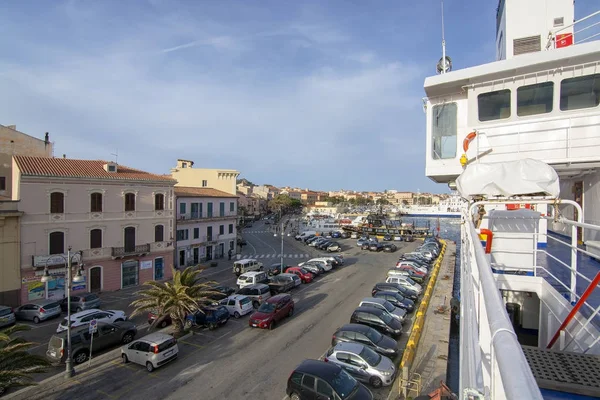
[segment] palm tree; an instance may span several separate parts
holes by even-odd
[[[43,357],[31,354],[26,350],[34,344],[20,337],[11,337],[15,332],[24,331],[30,329],[27,325],[15,325],[0,332],[0,394],[4,393],[6,389],[12,386],[29,386],[37,384],[33,380],[32,374],[36,373],[45,372],[46,368],[50,365],[49,361]]]
[[[188,266],[185,270],[180,271],[173,268],[173,280],[170,282],[163,282],[151,281],[143,283],[147,288],[138,292],[139,298],[133,301],[130,305],[135,308],[131,316],[137,315],[151,311],[158,313],[155,322],[161,320],[167,315],[171,317],[176,333],[181,333],[183,330],[186,316],[197,311],[200,306],[214,302],[213,296],[222,294],[211,289],[217,283],[213,281],[199,282],[199,276],[202,271]]]

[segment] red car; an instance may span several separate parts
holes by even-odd
[[[159,328],[163,328],[167,326],[172,324],[172,321],[170,315],[165,315],[161,320],[157,322],[157,327]],[[148,314],[148,325],[152,325],[157,318],[157,316],[156,312],[150,311]]]
[[[314,279],[314,275],[312,273],[305,269],[300,267],[288,267],[285,272],[288,273],[292,273],[296,275],[301,279],[302,283],[310,283]]]
[[[257,311],[250,316],[249,321],[249,326],[258,328],[271,330],[275,328],[276,324],[284,318],[292,316],[294,311],[294,302],[289,294],[279,294],[272,297],[267,300],[259,307]]]

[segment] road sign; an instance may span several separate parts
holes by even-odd
[[[89,333],[92,334],[97,332],[97,321],[96,319],[92,319],[90,322],[89,327]]]

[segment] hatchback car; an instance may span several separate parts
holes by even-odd
[[[309,283],[313,281],[314,277],[314,275],[309,271],[304,268],[300,267],[289,267],[291,268],[287,268],[286,273],[292,273],[296,275],[300,278],[302,283]]]
[[[116,310],[106,310],[93,309],[71,314],[71,328],[81,326],[85,326],[89,325],[90,321],[95,320],[99,322],[113,323],[114,322],[124,321],[128,319],[124,311]],[[57,334],[67,329],[67,324],[68,326],[67,318],[64,319],[57,328]]]
[[[376,330],[368,326],[360,324],[354,324],[350,323],[342,326],[333,334],[331,343],[332,347],[341,342],[355,342],[369,347],[378,353],[392,357],[396,356],[398,353],[398,345],[397,341],[388,336],[382,334]]]
[[[101,300],[96,294],[87,292],[88,293],[79,293],[75,295],[70,295],[71,312],[79,312],[85,310],[94,309],[100,307],[101,303]],[[61,301],[60,307],[63,311],[67,311],[67,300],[66,298]]]
[[[232,295],[220,301],[219,305],[225,306],[229,312],[230,315],[237,319],[244,315],[250,314],[253,310],[252,302],[249,297],[237,294],[238,295]]]
[[[333,242],[331,242],[326,248],[327,252],[340,252],[342,249],[339,243]]]
[[[368,389],[354,378],[338,365],[317,360],[313,360],[307,359],[297,366],[288,379],[286,393],[292,400],[334,399],[355,400],[372,400],[373,396],[369,389]]]
[[[16,320],[16,317],[11,307],[4,306],[0,306],[0,328],[3,327],[9,326],[14,324]]]
[[[360,323],[371,327],[379,331],[380,333],[387,334],[397,337],[401,335],[402,331],[402,324],[396,319],[392,317],[385,311],[369,307],[358,307],[351,316],[350,323]]]
[[[235,293],[235,289],[231,287],[227,286],[216,286],[209,289],[214,292],[216,293],[207,297],[211,298],[210,299],[218,301],[223,299]]]
[[[155,369],[175,359],[178,355],[178,348],[177,341],[173,336],[166,334],[157,332],[143,337],[121,348],[121,356],[124,363],[131,362],[145,366],[148,372],[151,372]]]
[[[242,295],[249,297],[252,301],[253,307],[257,308],[265,301],[271,297],[270,287],[266,284],[254,284],[256,285],[247,286],[238,290],[236,293]]]
[[[15,315],[18,320],[30,320],[36,323],[55,317],[61,316],[61,305],[55,300],[45,299],[43,300],[37,300],[26,303],[19,307],[15,311]]]
[[[401,322],[405,321],[406,312],[404,309],[396,307],[386,300],[381,298],[371,297],[367,297],[360,302],[359,307],[371,307],[380,309],[386,311],[391,316]]]
[[[391,243],[383,243],[383,251],[386,252],[394,252],[397,250],[397,246],[395,244]]]
[[[400,293],[392,291],[379,291],[372,295],[373,297],[385,299],[395,306],[404,309],[408,312],[414,311],[415,303],[411,300],[401,295]]]
[[[280,294],[270,298],[258,308],[258,310],[249,317],[249,326],[272,330],[283,318],[292,316],[294,312],[294,302],[291,296],[287,294]]]
[[[375,285],[372,289],[372,295],[379,291],[393,291],[401,293],[403,296],[408,298],[414,301],[418,299],[418,295],[416,291],[402,285],[396,283],[380,282]]]
[[[393,383],[396,372],[393,362],[387,357],[377,353],[368,347],[358,343],[347,342],[345,343],[339,343],[327,351],[324,361],[337,364],[344,369],[357,380],[368,383],[372,386],[376,388],[383,386],[388,386]]]

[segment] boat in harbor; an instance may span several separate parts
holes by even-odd
[[[430,227],[428,223],[422,226],[415,225],[417,223],[403,222],[402,219],[391,217],[380,211],[381,212],[371,213],[366,216],[356,220],[352,224],[342,225],[342,230],[349,232],[355,232],[366,236],[377,237],[382,240],[385,236],[398,237],[405,237],[409,236],[416,237],[424,237],[430,235]]]
[[[600,192],[600,42],[595,40],[600,34],[592,30],[600,24],[600,10],[574,23],[575,6],[572,1],[536,0],[500,0],[498,4],[496,34],[497,60],[490,63],[453,71],[442,40],[443,53],[438,65],[438,75],[426,78],[424,106],[426,114],[426,175],[435,182],[447,184],[465,200],[461,210],[459,368],[457,393],[459,398],[480,399],[591,399],[600,396],[600,264],[594,259],[600,257],[600,204],[597,200]]]
[[[461,196],[454,192],[452,195],[436,204],[432,205],[412,205],[404,207],[399,210],[400,214],[409,217],[435,217],[456,218],[460,218],[461,214],[461,209],[463,205],[464,201]]]

